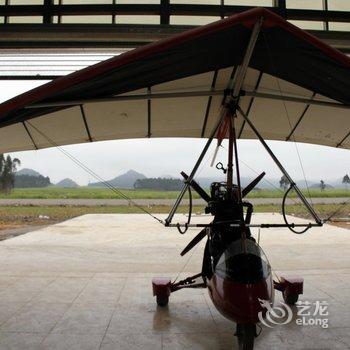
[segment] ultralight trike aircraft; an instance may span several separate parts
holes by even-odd
[[[258,314],[266,312],[259,300],[263,300],[273,303],[275,289],[281,291],[287,304],[294,304],[303,290],[303,279],[283,277],[273,282],[270,264],[249,230],[254,227],[286,227],[296,233],[302,233],[315,226],[324,224],[264,139],[318,144],[333,147],[350,148],[350,59],[312,36],[265,9],[257,8],[131,51],[46,84],[14,98],[0,105],[0,152],[25,150],[104,140],[149,137],[191,137],[208,139],[190,175],[183,173],[184,187],[165,222],[150,214],[167,227],[175,227],[182,233],[191,227],[199,227],[203,229],[180,254],[185,254],[206,237],[202,271],[176,284],[166,279],[153,279],[153,292],[160,307],[167,305],[170,294],[182,288],[207,288],[214,305],[225,316],[237,324],[236,333],[240,349],[252,349],[257,332]],[[251,222],[253,207],[245,198],[263,177],[264,172],[243,189],[241,185],[237,139],[258,139],[291,184],[285,195],[282,207],[284,221],[279,224],[255,224]],[[226,181],[212,183],[209,194],[193,179],[214,138],[220,143],[227,138],[229,144],[227,165],[217,165],[227,176]],[[205,212],[213,215],[212,223],[206,224],[173,223],[174,214],[186,192],[194,189],[207,204]],[[313,219],[309,224],[289,222],[284,210],[285,199],[291,190],[295,191]]]

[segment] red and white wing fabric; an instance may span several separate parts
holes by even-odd
[[[244,79],[239,104],[265,139],[303,142],[350,149],[350,59],[312,36],[265,9],[258,8],[231,17],[125,53],[119,56],[58,79],[14,98],[0,105],[0,152],[38,149],[59,145],[72,144],[104,140],[153,137],[207,137],[218,118],[225,90],[232,75],[242,62],[255,23],[262,20],[262,26]],[[238,137],[247,139],[256,138],[254,134],[241,118],[237,120]]]

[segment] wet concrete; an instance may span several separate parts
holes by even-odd
[[[179,253],[199,230],[191,230],[181,237],[175,229],[164,228],[148,216],[136,214],[116,215],[87,215],[0,242],[0,349],[152,349],[237,349],[234,333],[234,324],[223,318],[214,308],[205,290],[184,290],[173,293],[168,308],[158,308],[152,295],[151,280],[153,276],[168,276],[174,279],[182,269],[181,277],[198,272],[201,266],[203,243],[187,256],[180,258]],[[313,318],[327,318],[330,327],[324,329],[319,325],[297,325],[297,308],[293,308],[293,317],[290,323],[270,328],[263,326],[262,333],[256,340],[256,349],[350,349],[350,317],[349,313],[350,293],[350,255],[349,230],[327,225],[322,228],[316,228],[303,235],[296,235],[286,230],[276,229],[260,230],[260,242],[267,254],[274,269],[278,274],[303,276],[305,280],[305,289],[301,300],[311,303],[310,309],[313,313],[318,302],[327,302],[329,316],[317,315]],[[254,216],[254,222],[282,222],[279,214],[258,214]],[[276,306],[281,303],[281,296],[276,293]],[[179,215],[178,220],[185,221],[185,217]],[[194,221],[209,220],[196,217]]]

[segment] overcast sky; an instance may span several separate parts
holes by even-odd
[[[138,139],[100,142],[63,147],[70,153],[99,175],[105,179],[110,179],[131,169],[138,171],[150,177],[166,175],[178,176],[181,170],[190,171],[206,140],[192,139]],[[350,151],[322,146],[303,144],[297,144],[307,180],[334,179],[339,178],[350,172]],[[52,148],[43,150],[11,153],[22,161],[22,168],[31,168],[49,177],[54,183],[64,178],[69,177],[81,185],[97,180],[80,168],[57,149]],[[239,140],[238,145],[241,159],[245,164],[241,164],[242,175],[254,177],[255,172],[265,171],[270,178],[279,178],[281,175],[262,147],[257,141]],[[290,173],[296,179],[303,179],[303,175],[298,158],[295,144],[275,141],[269,143],[273,150]],[[43,81],[0,81],[0,102],[4,101],[43,83]],[[210,168],[210,163],[213,153],[213,147],[208,153],[200,172],[199,177],[215,176],[218,172],[215,168]],[[217,160],[226,163],[226,150],[221,148]],[[254,168],[254,172],[248,168]]]

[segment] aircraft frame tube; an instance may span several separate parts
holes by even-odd
[[[226,114],[226,110],[224,107],[221,111],[221,115],[213,129],[208,140],[199,157],[191,173],[188,178],[185,182],[179,195],[173,207],[165,221],[165,226],[169,226],[176,211],[181,201],[196,173],[204,157],[208,150],[210,145],[216,134]]]
[[[251,121],[243,111],[240,106],[237,106],[237,108],[240,113],[245,120],[249,125],[260,141],[275,163],[288,180],[297,193],[299,197],[317,223],[321,223],[321,219],[319,218],[317,214],[307,200],[298,187],[286,170],[280,162],[259,132]]]

